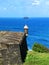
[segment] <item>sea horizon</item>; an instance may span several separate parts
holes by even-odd
[[[22,18],[0,18],[0,31],[13,31],[20,32],[18,31],[23,32],[24,32],[24,27],[26,24],[29,28],[28,31],[27,44],[29,50],[31,50],[34,43],[35,42],[37,42],[44,45],[48,48],[49,48],[49,18],[45,17],[47,18],[43,17],[45,18],[39,18],[35,17],[37,18],[30,18],[26,19]]]

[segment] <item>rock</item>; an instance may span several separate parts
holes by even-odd
[[[11,32],[1,31],[0,34],[0,61],[2,59],[1,63],[3,64],[0,64],[1,65],[22,65],[23,62],[25,58],[27,50],[26,37],[24,33],[20,32]],[[25,49],[25,50],[24,51],[24,49]]]

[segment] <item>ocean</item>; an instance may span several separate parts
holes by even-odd
[[[6,31],[13,31],[20,32],[18,31],[23,32],[24,32],[24,27],[26,24],[29,28],[28,31],[27,44],[29,50],[32,50],[32,47],[35,42],[39,42],[37,43],[42,44],[48,48],[49,48],[49,18],[30,18],[26,19],[22,18],[0,18],[0,31],[3,31],[1,30]]]

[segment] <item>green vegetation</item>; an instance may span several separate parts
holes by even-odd
[[[28,53],[24,64],[22,65],[49,65],[49,53],[41,53],[33,51],[28,51]]]
[[[43,53],[44,52],[49,53],[49,49],[47,48],[43,45],[36,42],[35,42],[32,49],[37,52],[39,52]]]
[[[44,46],[43,45],[38,43],[34,43],[32,50],[33,51],[28,51],[25,61],[26,62],[22,65],[49,65],[49,49]]]

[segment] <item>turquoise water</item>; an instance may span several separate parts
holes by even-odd
[[[49,18],[31,18],[27,19],[21,18],[0,18],[0,30],[1,30],[5,31],[3,30],[10,31],[15,31],[19,32],[19,31],[23,32],[24,30],[24,26],[25,24],[28,25],[29,29],[28,32],[27,43],[29,51],[31,48],[32,50],[32,46],[34,42],[38,42],[44,45],[49,48]]]

